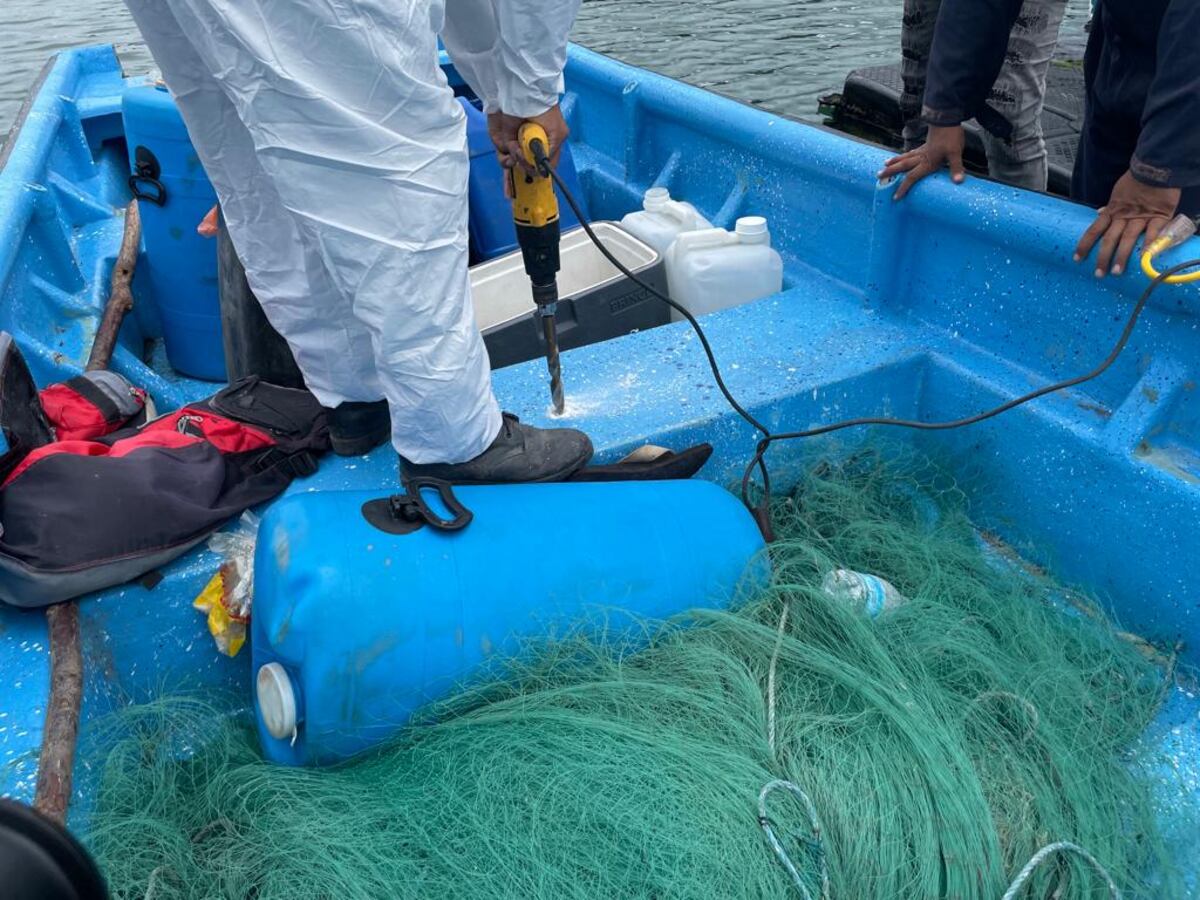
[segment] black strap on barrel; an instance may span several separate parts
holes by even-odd
[[[454,493],[450,483],[434,478],[413,478],[405,481],[406,493],[368,501],[361,508],[362,514],[368,523],[386,533],[399,535],[412,533],[427,525],[438,531],[451,532],[462,530],[473,520],[473,513],[464,507]],[[447,519],[434,512],[428,505],[422,495],[422,489],[436,490],[442,503],[452,513],[452,518]]]
[[[134,166],[135,172],[128,177],[128,185],[133,197],[141,201],[164,207],[167,200],[167,190],[160,180],[161,167],[153,152],[140,145],[135,148]]]

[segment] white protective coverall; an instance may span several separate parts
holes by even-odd
[[[467,217],[468,158],[464,114],[437,63],[438,33],[464,77],[491,110],[529,118],[559,102],[567,39],[580,0],[126,0],[181,111],[196,149],[218,195],[228,230],[270,323],[287,339],[310,389],[324,406],[388,399],[395,449],[412,463],[461,463],[482,453],[500,430],[500,411],[491,389],[488,355],[474,321],[468,278]]]

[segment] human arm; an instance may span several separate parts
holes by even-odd
[[[1200,184],[1200,38],[1200,4],[1192,0],[1173,0],[1164,14],[1157,38],[1155,72],[1142,113],[1141,132],[1128,170],[1117,182],[1108,201],[1077,243],[1074,257],[1077,262],[1088,256],[1095,245],[1100,243],[1094,275],[1102,278],[1107,271],[1119,276],[1127,267],[1137,241],[1144,236],[1146,243],[1152,241],[1172,218],[1178,205],[1182,188]]]
[[[441,35],[442,41],[456,69],[483,104],[483,111],[489,114],[500,111],[500,33],[494,0],[446,0],[443,28]]]
[[[1023,5],[1023,0],[944,0],[938,15],[928,65],[921,117],[928,125],[945,127],[957,125],[980,114],[1005,60],[1010,34]]]
[[[1189,187],[1200,183],[1200,4],[1194,0],[1173,0],[1166,10],[1158,34],[1155,73],[1142,114],[1142,128],[1130,167],[1133,177],[1145,184],[1157,187]]]
[[[517,133],[523,121],[535,121],[548,132],[550,164],[556,165],[569,130],[559,107],[559,98],[563,90],[563,71],[566,61],[568,38],[579,8],[580,0],[558,2],[543,0],[496,0],[499,24],[501,62],[500,97],[501,115],[489,115],[489,130],[502,162],[507,167],[526,164],[517,142]]]
[[[568,38],[579,8],[580,0],[495,0],[500,39],[499,96],[500,108],[506,114],[526,119],[537,117],[558,104],[559,97],[563,90],[563,70],[566,62]]]
[[[1003,64],[1011,30],[1022,5],[1021,0],[945,0],[939,12],[928,64],[921,118],[930,126],[926,144],[887,160],[877,177],[886,178],[908,173],[892,197],[901,200],[918,181],[949,164],[954,183],[961,183],[965,176],[961,159],[965,138],[961,123],[984,112],[988,95]]]
[[[442,38],[457,68],[484,104],[490,135],[505,168],[524,163],[517,144],[517,132],[524,121],[535,121],[547,130],[551,162],[555,165],[569,131],[557,103],[562,90],[569,33],[579,7],[579,0],[552,3],[545,0],[447,0],[446,22]]]

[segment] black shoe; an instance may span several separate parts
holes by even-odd
[[[391,425],[387,402],[382,400],[371,402],[345,402],[332,409],[326,409],[333,452],[341,456],[357,456],[365,454],[386,441],[390,437]]]
[[[585,433],[572,429],[543,429],[521,424],[515,415],[503,413],[501,431],[486,451],[469,461],[457,464],[413,464],[401,458],[401,477],[430,477],[458,484],[485,484],[523,482],[548,482],[565,480],[591,460],[593,446]]]

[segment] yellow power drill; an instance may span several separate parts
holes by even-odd
[[[525,158],[534,170],[535,175],[518,166],[510,170],[514,222],[526,272],[531,282],[532,292],[546,345],[546,358],[551,381],[551,395],[554,412],[561,415],[565,407],[557,335],[556,317],[558,299],[557,274],[560,268],[560,230],[558,205],[550,175],[549,142],[545,131],[539,124],[527,122],[519,129],[518,142]]]

